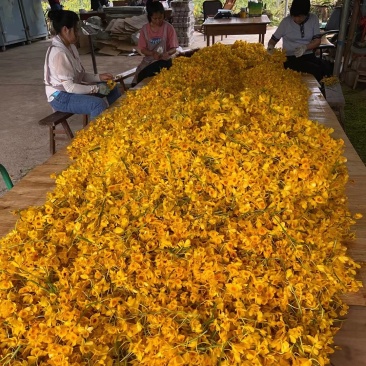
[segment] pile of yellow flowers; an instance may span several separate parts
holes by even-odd
[[[196,53],[190,58],[177,58],[169,71],[164,70],[141,90],[129,92],[118,108],[105,113],[74,139],[68,150],[74,162],[56,178],[56,187],[42,207],[31,207],[21,213],[15,229],[0,241],[0,364],[17,366],[34,365],[170,365],[280,365],[324,365],[328,363],[338,319],[348,309],[339,296],[361,287],[354,277],[358,265],[349,258],[342,243],[353,236],[351,226],[355,219],[348,210],[344,189],[348,177],[343,154],[343,141],[331,138],[331,130],[307,119],[308,92],[298,73],[283,68],[284,55],[279,51],[269,57],[262,45],[238,42],[230,46],[215,44]]]
[[[339,78],[336,76],[331,76],[329,77],[325,77],[320,81],[326,86],[331,86],[335,85],[339,83]]]

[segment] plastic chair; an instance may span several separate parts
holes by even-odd
[[[315,52],[319,51],[319,57],[323,59],[323,54],[324,50],[327,54],[333,50],[333,52],[335,51],[337,42],[340,25],[341,19],[342,7],[336,7],[332,12],[325,26],[321,30],[322,38],[320,46],[313,50]]]
[[[7,171],[4,166],[0,164],[0,172],[2,176],[6,186],[9,191],[13,186],[13,184]]]

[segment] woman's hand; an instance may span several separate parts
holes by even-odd
[[[112,80],[114,78],[113,74],[107,73],[102,73],[104,74],[99,74],[100,79],[101,81],[105,81]]]
[[[298,47],[297,47],[294,52],[294,54],[296,57],[297,58],[301,57],[306,52],[307,48],[307,46],[306,45],[302,45]]]
[[[161,55],[161,59],[166,60],[170,59],[171,55],[167,52],[165,52]]]
[[[99,84],[98,85],[98,93],[103,95],[107,95],[109,94],[111,90],[106,84],[102,83],[101,83]]]
[[[152,55],[155,60],[159,60],[162,59],[162,54],[155,51],[154,50]]]

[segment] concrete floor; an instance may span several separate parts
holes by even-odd
[[[8,171],[14,184],[18,181],[34,167],[44,162],[50,156],[48,131],[47,127],[38,125],[38,121],[52,112],[51,108],[46,100],[43,82],[43,70],[45,54],[51,40],[40,40],[27,45],[10,45],[5,52],[0,52],[0,108],[1,112],[0,121],[0,162]],[[141,60],[141,56],[106,56],[96,54],[96,60],[98,72],[111,72],[116,74],[137,66]],[[247,36],[229,36],[221,42],[227,44],[234,43],[238,38],[251,42],[258,42],[258,35],[249,35]],[[206,42],[202,34],[195,31],[192,47],[206,47]],[[92,72],[93,68],[90,54],[83,54],[81,58],[85,69]],[[81,116],[73,116],[70,124],[72,129],[77,130],[81,128],[82,124]],[[275,27],[269,27],[265,40],[266,45],[274,30]],[[4,182],[0,178],[0,197],[6,190]],[[216,42],[220,41],[220,37],[216,37]]]

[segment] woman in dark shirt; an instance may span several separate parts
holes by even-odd
[[[268,44],[268,51],[272,52],[277,42],[282,38],[283,42],[283,48],[286,52],[287,59],[284,65],[287,68],[297,71],[312,74],[319,81],[325,76],[331,75],[331,71],[328,66],[322,60],[315,56],[313,51],[321,44],[321,35],[319,27],[319,20],[315,14],[310,13],[310,0],[293,0],[290,10],[290,15],[284,18],[279,25],[277,29],[272,36]]]

